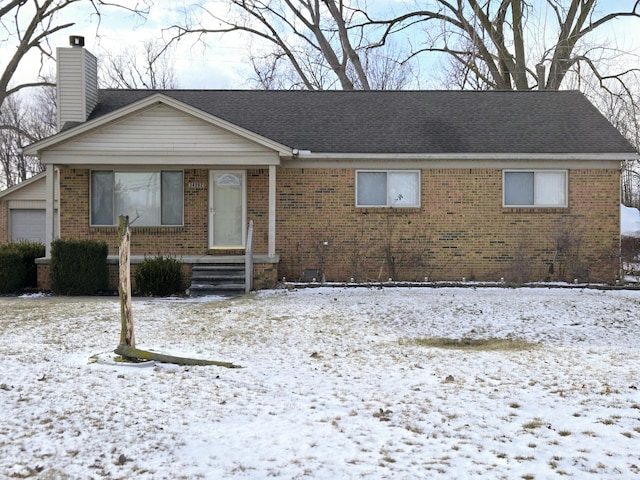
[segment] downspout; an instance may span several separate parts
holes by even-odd
[[[276,165],[269,165],[269,174],[268,201],[269,205],[268,222],[268,253],[269,257],[276,257]]]
[[[52,164],[46,164],[45,197],[45,254],[47,258],[51,258],[51,244],[54,239],[54,226],[55,204],[55,166]]]
[[[622,219],[621,217],[622,193],[622,182],[619,182],[618,215],[618,233],[619,231],[618,240],[618,272],[616,280],[616,284],[625,284],[625,277],[624,262],[622,256],[622,244],[621,223]],[[623,163],[621,160],[620,169],[621,174],[623,169],[622,167]]]

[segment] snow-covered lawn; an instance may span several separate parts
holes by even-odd
[[[561,477],[581,479],[630,478],[640,475],[640,349],[640,292],[575,289],[430,288],[348,289],[317,288],[297,291],[273,290],[229,300],[209,298],[203,301],[134,299],[133,309],[138,346],[164,352],[234,362],[246,368],[111,365],[89,361],[96,354],[105,359],[120,339],[118,298],[75,298],[37,297],[0,298],[0,478],[87,479],[307,478],[320,479],[383,478],[406,479],[423,478],[544,479]],[[415,340],[433,337],[525,340],[538,346],[512,350],[461,350],[426,347]]]

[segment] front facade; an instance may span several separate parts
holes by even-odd
[[[132,221],[132,255],[174,255],[189,265],[237,261],[245,255],[248,222],[252,221],[255,287],[271,287],[278,279],[342,281],[423,281],[466,280],[509,281],[554,280],[614,282],[619,276],[619,193],[621,160],[636,157],[634,150],[578,92],[416,92],[104,91],[76,96],[95,82],[82,80],[83,74],[93,78],[92,62],[85,49],[59,49],[59,59],[77,58],[79,67],[67,67],[83,86],[58,101],[63,112],[78,110],[77,116],[66,114],[59,134],[27,147],[26,153],[39,155],[46,168],[46,243],[56,237],[106,240],[112,256],[117,254],[117,216],[127,214]],[[65,84],[65,65],[59,66],[59,84]],[[54,192],[59,190],[59,208],[54,208]],[[46,286],[46,271],[43,267],[41,286]]]

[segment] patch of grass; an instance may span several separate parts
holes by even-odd
[[[571,432],[567,430],[561,430],[557,433],[561,436],[570,436],[571,434]]]
[[[424,429],[420,427],[408,424],[406,426],[405,424],[405,429],[413,433],[419,434],[423,434],[424,433]]]
[[[539,428],[545,424],[539,419],[535,419],[531,421],[524,424],[523,425],[523,429],[527,430],[531,430]]]
[[[427,337],[425,338],[416,338],[409,341],[415,345],[434,348],[455,349],[482,351],[515,351],[530,350],[538,346],[538,344],[510,338],[495,338],[479,339],[465,338],[459,339],[439,337]]]
[[[380,453],[382,456],[381,461],[387,463],[394,463],[397,461],[389,454],[392,453],[383,448],[384,449],[381,449]],[[380,465],[384,466],[384,463]]]

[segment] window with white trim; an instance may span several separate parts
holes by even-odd
[[[533,171],[515,170],[503,172],[503,203],[505,207],[568,207],[568,201],[567,170],[537,170]]]
[[[135,220],[135,226],[179,226],[183,224],[183,171],[126,172],[102,171],[92,171],[91,176],[91,214],[90,225],[103,226],[117,225],[119,215],[128,215],[131,221]]]
[[[356,207],[394,207],[415,208],[420,206],[420,171],[408,170],[381,171],[357,170],[356,175]]]

